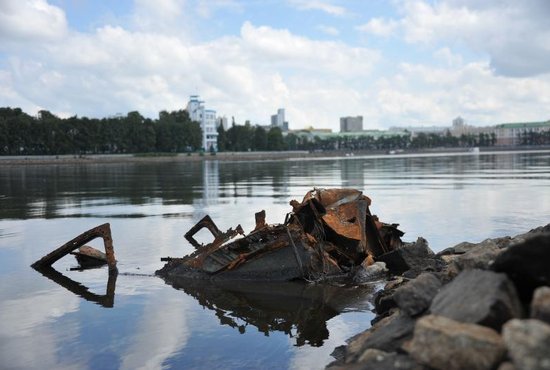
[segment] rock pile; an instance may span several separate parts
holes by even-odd
[[[331,370],[342,369],[439,369],[444,370],[467,369],[529,370],[550,369],[550,224],[515,237],[488,239],[480,243],[462,243],[435,254],[428,248],[426,241],[422,239],[381,259],[392,272],[398,272],[375,297],[376,317],[371,328],[350,339],[347,346],[337,348],[332,355],[337,359],[326,368]]]

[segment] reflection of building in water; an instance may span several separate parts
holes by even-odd
[[[363,167],[364,161],[360,160],[352,159],[347,160],[341,160],[340,163],[341,179],[343,187],[348,187],[355,188],[360,190],[364,190],[365,183],[364,178]]]
[[[203,179],[202,200],[204,204],[209,204],[216,203],[219,196],[219,162],[216,160],[204,160],[203,163]]]

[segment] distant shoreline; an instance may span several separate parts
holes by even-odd
[[[39,165],[89,164],[126,163],[144,163],[193,162],[208,160],[231,161],[264,161],[298,159],[308,159],[362,157],[394,157],[416,155],[473,154],[469,148],[436,148],[438,149],[408,150],[390,154],[386,151],[317,151],[313,152],[305,151],[249,152],[219,152],[214,155],[206,152],[202,155],[198,153],[156,154],[110,154],[72,155],[39,155],[17,156],[0,156],[0,166]],[[550,151],[550,146],[531,147],[480,147],[480,153],[507,152]]]

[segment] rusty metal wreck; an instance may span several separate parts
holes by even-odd
[[[265,211],[256,213],[256,225],[253,231],[246,235],[240,225],[225,232],[220,231],[210,217],[206,216],[186,233],[185,237],[196,249],[192,254],[179,258],[166,257],[162,259],[167,264],[155,273],[167,280],[178,278],[238,280],[278,281],[303,280],[313,282],[317,282],[350,277],[358,270],[374,263],[378,258],[398,248],[403,244],[400,238],[403,234],[395,224],[382,223],[369,210],[371,200],[360,191],[353,189],[315,189],[307,193],[301,202],[294,200],[290,202],[292,209],[282,224],[268,225],[265,220]],[[202,245],[194,239],[195,234],[204,228],[208,229],[215,238],[210,244]]]

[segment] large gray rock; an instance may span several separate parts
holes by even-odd
[[[465,253],[460,255],[453,259],[451,263],[458,272],[467,269],[472,269],[476,268],[483,269],[488,269],[497,257],[502,251],[492,240],[488,240],[488,241],[481,243]]]
[[[416,316],[422,313],[430,307],[432,300],[438,292],[442,284],[438,278],[433,273],[423,273],[406,284],[396,289],[393,295],[393,299],[398,307],[405,313],[411,316]]]
[[[407,272],[409,278],[415,277],[423,271],[437,271],[441,270],[444,264],[440,257],[436,256],[433,251],[429,248],[426,240],[422,238],[418,238],[416,242],[412,243],[406,243],[401,247],[393,250],[381,256],[377,257],[377,261],[385,262],[388,269],[395,274],[400,274]]]
[[[340,362],[334,362],[327,367],[327,370],[355,370],[353,369],[370,370],[420,370],[425,369],[425,367],[415,362],[412,358],[405,354],[389,353],[375,349],[367,349],[355,363],[350,363],[344,364]]]
[[[411,357],[420,363],[435,369],[448,370],[460,370],[464,369],[479,370],[487,370],[494,369],[502,360],[505,354],[505,347],[501,338],[495,330],[478,325],[461,323],[441,316],[429,315],[421,318],[417,321],[414,331],[414,337],[405,347]]]
[[[376,262],[371,265],[366,267],[362,265],[358,267],[353,276],[352,281],[356,284],[363,284],[368,283],[385,278],[387,276],[388,270],[384,262]]]
[[[540,287],[535,290],[534,293],[530,308],[530,317],[536,319],[550,323],[550,287],[543,286],[545,287]]]
[[[521,298],[526,302],[530,301],[534,290],[539,286],[550,285],[550,268],[549,264],[550,258],[550,232],[544,233],[533,233],[533,236],[521,243],[512,245],[503,251],[496,259],[492,267],[494,271],[506,273],[516,286]]]
[[[455,255],[465,254],[470,251],[479,247],[484,247],[496,245],[500,249],[507,247],[511,242],[512,238],[508,236],[507,237],[503,237],[491,239],[487,239],[479,243],[462,242],[452,247],[447,248],[437,253],[438,256]]]
[[[532,319],[523,320],[515,319],[506,323],[503,327],[502,336],[507,347],[509,356],[511,357],[515,366],[519,370],[550,370],[550,325],[538,320]]]
[[[376,349],[388,352],[393,352],[399,349],[405,340],[410,339],[414,326],[414,320],[408,316],[398,312],[381,320],[368,330],[352,338],[346,350],[345,357],[345,362],[356,362],[359,357],[368,349]]]
[[[447,317],[458,321],[483,325],[499,330],[504,322],[510,319],[522,316],[522,308],[514,286],[505,274],[500,274],[489,271],[475,270],[466,270],[461,273],[451,282],[443,287],[434,298],[430,307],[430,312],[434,314]]]

